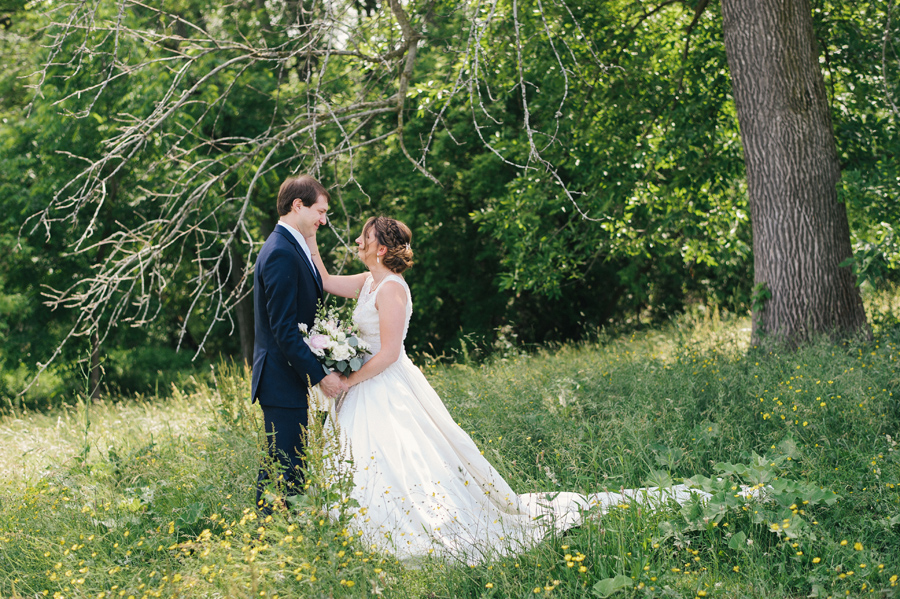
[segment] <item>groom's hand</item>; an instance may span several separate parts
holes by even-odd
[[[337,373],[332,372],[321,380],[319,384],[325,395],[331,398],[337,397],[348,390],[346,384],[342,381]]]

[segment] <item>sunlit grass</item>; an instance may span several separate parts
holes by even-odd
[[[76,401],[50,413],[44,414],[31,412],[17,417],[7,416],[0,420],[0,479],[7,481],[22,481],[38,475],[42,470],[66,466],[89,445],[90,451],[89,459],[99,458],[111,448],[120,448],[151,439],[172,439],[187,435],[201,434],[210,421],[211,411],[215,409],[210,398],[187,397],[181,394],[173,399],[160,401],[149,398],[116,402],[105,400],[90,404],[86,409],[83,401]]]
[[[247,371],[231,366],[217,368],[213,385],[196,384],[163,401],[78,402],[51,414],[21,414],[0,420],[0,597],[296,597],[381,595],[391,597],[574,597],[593,596],[670,597],[897,596],[900,553],[900,329],[893,314],[897,295],[869,296],[876,339],[837,346],[817,342],[792,354],[749,348],[749,320],[699,309],[665,327],[526,355],[510,352],[483,365],[424,367],[454,416],[517,491],[598,490],[639,486],[663,477],[693,479],[716,496],[708,503],[651,512],[626,504],[524,554],[471,567],[430,561],[410,567],[365,546],[347,519],[326,517],[331,482],[313,475],[311,485],[326,485],[292,509],[262,520],[252,509],[254,476],[261,455],[257,411],[246,403]],[[735,485],[759,480],[778,491],[768,503],[732,499]]]

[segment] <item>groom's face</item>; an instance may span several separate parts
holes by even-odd
[[[306,207],[301,201],[296,200],[294,205],[296,210],[298,210],[298,227],[301,233],[305,237],[310,237],[315,234],[319,226],[327,224],[328,201],[325,196],[320,195],[312,206]]]

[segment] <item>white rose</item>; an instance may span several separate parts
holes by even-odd
[[[335,347],[332,353],[333,359],[340,361],[344,361],[349,360],[352,354],[352,350],[349,346],[342,344]]]

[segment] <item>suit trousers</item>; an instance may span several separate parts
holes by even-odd
[[[283,482],[285,495],[290,496],[302,493],[304,481],[304,434],[308,419],[308,407],[290,408],[262,406],[268,453],[278,472],[274,473],[265,467],[260,469],[257,482],[256,504],[259,509],[267,513],[271,513],[271,507],[265,500],[264,494],[267,484],[274,482]]]
[[[278,469],[278,475],[273,477],[268,468],[261,468],[258,475],[256,494],[256,504],[258,509],[267,514],[271,513],[272,507],[265,500],[264,494],[267,484],[274,482],[283,482],[285,495],[290,496],[302,493],[304,484],[305,454],[305,445],[304,436],[309,416],[309,408],[289,408],[262,406],[268,452],[271,462]],[[327,412],[312,411],[313,416],[323,425],[327,417]]]

